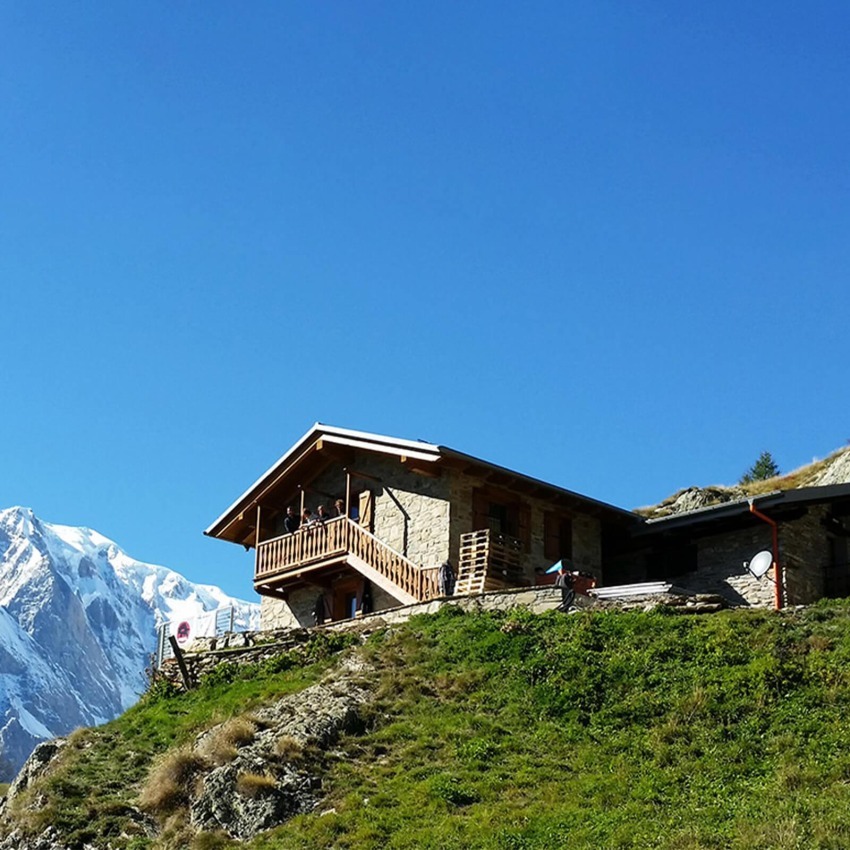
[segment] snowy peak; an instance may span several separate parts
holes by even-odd
[[[179,617],[194,617],[206,611],[234,606],[237,629],[256,624],[260,606],[230,597],[217,587],[195,584],[166,567],[144,563],[128,556],[116,543],[94,530],[43,522],[27,507],[0,509],[0,672],[4,674],[0,679],[0,782],[8,777],[8,764],[15,768],[40,739],[65,733],[78,726],[105,722],[133,704],[146,686],[145,670],[155,646],[158,624]]]

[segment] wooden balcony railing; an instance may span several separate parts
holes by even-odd
[[[316,523],[292,533],[261,542],[257,548],[256,559],[255,582],[286,576],[322,562],[343,561],[350,554],[363,562],[405,593],[422,602],[439,595],[436,570],[421,568],[351,520],[345,517],[338,517],[321,523]]]
[[[523,572],[522,565],[523,545],[521,541],[513,537],[487,529],[460,535],[460,555],[457,585],[457,593],[461,595],[524,585],[529,583]]]

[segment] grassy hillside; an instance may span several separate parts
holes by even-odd
[[[159,812],[160,837],[145,837],[135,812],[139,794],[149,791],[156,755],[185,745],[211,723],[248,714],[259,703],[312,682],[334,662],[327,644],[301,664],[265,665],[238,679],[232,670],[185,697],[156,693],[112,724],[75,734],[58,767],[19,803],[19,824],[32,833],[53,822],[73,846],[109,835],[113,847],[384,848],[677,848],[847,848],[850,835],[850,603],[829,602],[798,612],[733,611],[699,617],[664,612],[525,615],[473,615],[450,608],[374,636],[360,649],[379,672],[380,681],[362,734],[346,736],[330,753],[298,753],[322,772],[324,801],[319,808],[249,842],[237,844],[218,834],[191,835],[178,796]],[[25,810],[37,797],[43,803],[34,811]]]

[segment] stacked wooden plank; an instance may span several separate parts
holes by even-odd
[[[528,583],[524,580],[521,563],[522,557],[522,543],[514,537],[486,529],[461,535],[460,546],[460,557],[456,593],[463,595],[518,586]]]

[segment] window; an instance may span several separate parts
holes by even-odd
[[[530,550],[530,507],[511,493],[488,488],[478,488],[473,491],[473,526],[471,531],[486,530],[520,539],[526,552]]]
[[[562,559],[571,559],[573,555],[572,546],[572,518],[555,512],[545,512],[544,517],[544,557],[553,562]]]

